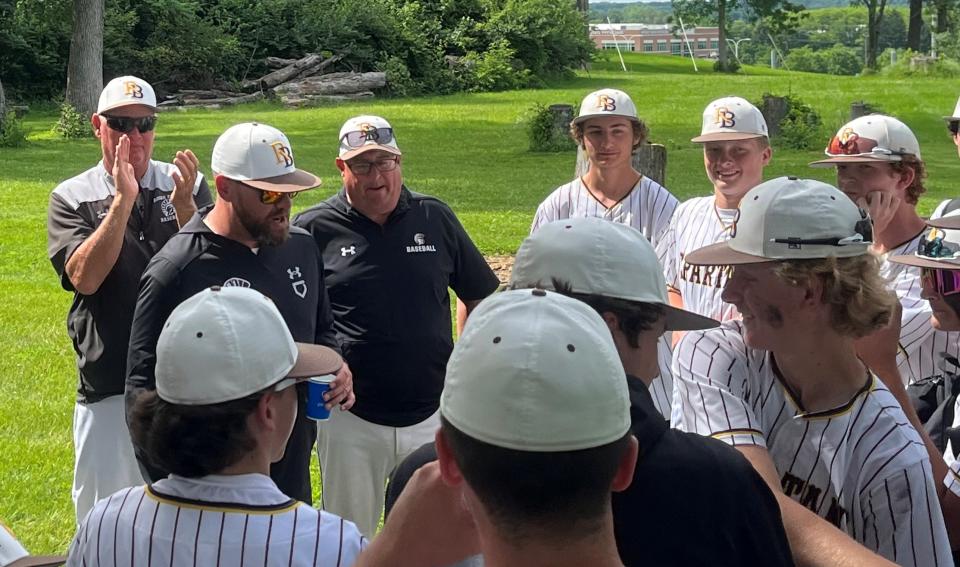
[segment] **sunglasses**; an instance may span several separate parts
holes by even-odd
[[[947,127],[950,132],[952,136],[957,136],[958,132],[960,132],[960,121],[951,121],[947,123]]]
[[[921,277],[924,283],[935,288],[940,295],[945,296],[952,295],[960,293],[960,270],[951,270],[927,268],[922,268],[921,273]]]
[[[894,153],[887,149],[878,146],[877,141],[869,138],[862,138],[854,133],[848,133],[842,137],[840,136],[834,136],[830,141],[827,148],[826,153],[832,156],[874,154],[885,154],[889,155]]]
[[[395,157],[378,160],[374,162],[347,162],[348,166],[353,173],[359,175],[368,175],[374,167],[381,172],[386,172],[393,171],[397,167],[399,159]]]
[[[239,181],[236,182],[249,189],[258,191],[261,203],[271,205],[277,203],[286,195],[292,201],[300,192],[283,192],[266,190],[255,187]]]
[[[393,129],[388,127],[382,127],[380,128],[369,128],[362,130],[348,132],[341,137],[341,141],[345,143],[348,147],[354,148],[359,147],[370,141],[386,144],[393,140]]]
[[[105,118],[108,125],[112,130],[122,133],[129,133],[135,128],[142,134],[154,130],[157,120],[157,116],[148,116],[139,118],[123,117],[117,117],[106,115],[101,115]]]

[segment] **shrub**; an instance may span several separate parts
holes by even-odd
[[[814,50],[807,46],[792,49],[785,58],[785,64],[790,70],[839,75],[855,75],[861,73],[863,66],[859,50],[838,44],[827,49],[819,50]]]
[[[730,54],[728,54],[726,64],[722,63],[718,58],[713,64],[713,69],[715,72],[732,73],[736,73],[740,68],[740,63]]]
[[[525,121],[529,143],[529,150],[534,151],[557,152],[577,149],[576,143],[569,135],[569,124],[558,125],[554,123],[554,114],[545,106],[536,102],[526,113]],[[573,105],[573,116],[577,116],[577,105]]]
[[[492,91],[518,89],[529,85],[531,77],[530,71],[514,58],[515,52],[506,41],[501,39],[496,42],[484,53],[469,52],[463,59],[461,67],[465,85],[469,91]]]
[[[906,49],[898,58],[897,62],[892,65],[888,65],[881,70],[881,74],[893,78],[931,77],[954,78],[960,76],[960,63],[954,59],[944,56],[921,65],[912,64],[913,57],[922,57],[924,54],[918,54]]]
[[[807,150],[819,147],[825,139],[822,120],[816,110],[793,95],[784,96],[787,106],[786,116],[780,122],[778,135],[776,137],[777,142],[784,147],[801,150]],[[763,108],[765,104],[761,101],[754,104],[759,108]],[[762,98],[774,96],[767,93]]]
[[[4,116],[0,116],[0,147],[21,147],[26,145],[26,134],[21,120],[17,118],[14,111],[10,111]]]
[[[60,106],[60,116],[53,130],[59,136],[66,139],[75,139],[92,137],[92,128],[87,118],[67,102],[63,102]]]

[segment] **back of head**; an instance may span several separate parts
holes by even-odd
[[[532,536],[558,538],[575,533],[580,537],[597,529],[608,509],[612,481],[629,447],[629,397],[623,368],[604,321],[586,304],[551,292],[537,289],[506,291],[487,298],[471,316],[471,321],[450,358],[441,404],[442,430],[458,468],[503,538],[513,540]]]

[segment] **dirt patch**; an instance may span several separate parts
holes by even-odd
[[[485,260],[497,276],[501,284],[505,284],[509,282],[510,277],[514,263],[515,258],[511,255],[505,255],[503,256],[485,256]]]

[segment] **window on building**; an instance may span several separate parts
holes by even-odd
[[[666,40],[658,40],[657,45],[657,51],[660,52],[665,52],[667,51],[667,47]]]
[[[718,49],[719,47],[719,40],[717,39],[711,39],[710,42],[711,49]]]
[[[635,51],[635,46],[634,42],[630,41],[603,41],[602,44],[603,49],[608,49],[613,50],[618,48],[622,51]]]
[[[680,55],[681,53],[681,43],[678,41],[675,41],[671,42],[671,53],[675,55]]]
[[[652,42],[645,42],[643,47],[643,51],[646,52],[652,52],[653,50],[653,46]]]
[[[697,49],[702,50],[707,49],[707,41],[704,39],[698,39],[697,42]]]

